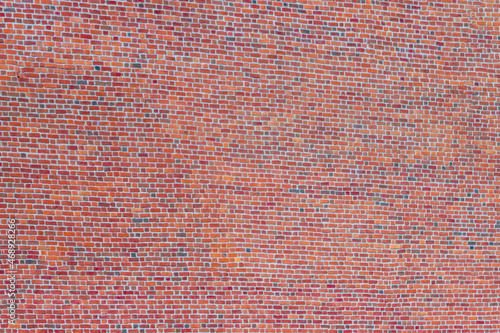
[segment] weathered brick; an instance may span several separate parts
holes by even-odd
[[[8,253],[7,218],[16,219],[16,325],[7,325],[7,299],[1,311],[0,331],[15,332],[488,332],[499,332],[500,251],[498,115],[499,97],[500,2],[494,1],[278,1],[46,1],[5,1],[0,3],[0,161],[0,216],[3,227],[3,277],[7,284]]]

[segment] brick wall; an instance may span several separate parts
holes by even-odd
[[[81,1],[20,0],[0,2],[0,156],[2,281],[7,288],[7,220],[16,219],[17,322],[8,326],[7,296],[2,297],[1,328],[9,332],[499,332],[500,250],[500,161],[499,154],[500,2],[484,0],[428,1],[180,1],[158,0],[129,1],[97,0]]]

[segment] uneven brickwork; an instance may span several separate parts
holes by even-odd
[[[8,332],[500,332],[500,177],[500,93],[500,2],[495,0],[411,1],[266,1],[260,0],[208,1],[18,0],[0,2],[0,155],[2,282],[7,289],[7,220],[15,219],[17,227],[17,323],[7,325],[7,298],[2,296],[1,329]]]

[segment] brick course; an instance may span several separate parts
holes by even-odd
[[[1,235],[6,235],[8,218],[17,220],[17,324],[7,325],[7,298],[3,296],[0,325],[6,332],[499,332],[500,328],[500,215],[499,101],[500,73],[500,1],[259,1],[132,1],[92,0],[80,1],[20,0],[0,2],[0,139]],[[2,236],[2,281],[7,281],[7,236]]]

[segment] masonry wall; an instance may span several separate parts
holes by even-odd
[[[16,323],[8,325],[8,296],[2,296],[1,328],[8,332],[499,332],[500,250],[500,160],[499,155],[500,3],[496,1],[238,1],[98,1],[0,0],[0,94],[1,278],[7,289],[8,219],[16,223]]]

